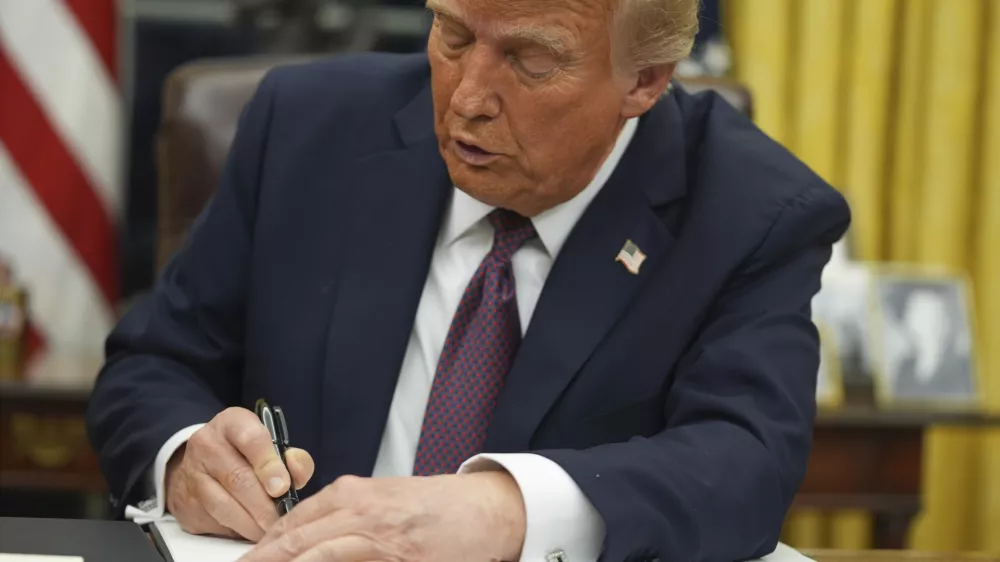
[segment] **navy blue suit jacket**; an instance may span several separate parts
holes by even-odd
[[[810,449],[819,341],[810,317],[810,300],[819,288],[821,271],[849,222],[848,208],[839,194],[714,94],[692,96],[675,89],[643,117],[621,164],[578,222],[553,266],[495,412],[485,447],[490,452],[532,451],[554,460],[574,478],[607,523],[603,560],[737,560],[767,553],[774,548],[787,509],[803,477]],[[294,444],[314,454],[317,471],[305,495],[345,474],[370,476],[451,184],[433,132],[428,63],[424,55],[362,55],[272,70],[244,112],[219,189],[148,297],[132,308],[107,340],[107,358],[88,411],[88,430],[118,505],[138,501],[143,477],[164,441],[185,426],[208,421],[227,406],[251,407],[259,396],[285,407]],[[613,258],[630,238],[649,256],[636,276]]]

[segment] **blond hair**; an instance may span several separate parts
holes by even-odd
[[[698,0],[618,0],[614,20],[615,42],[623,48],[615,55],[618,61],[626,63],[633,69],[638,70],[658,65],[679,62],[690,54],[699,25],[698,18]]]

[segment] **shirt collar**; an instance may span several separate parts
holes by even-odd
[[[637,127],[637,117],[626,121],[612,150],[588,185],[572,199],[545,211],[532,218],[532,222],[544,247],[551,257],[555,259],[576,223],[594,198],[607,181],[620,161],[632,138]],[[474,198],[458,188],[454,188],[449,209],[447,213],[441,239],[442,244],[449,245],[461,237],[496,208]]]

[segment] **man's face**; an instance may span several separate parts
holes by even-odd
[[[436,135],[453,183],[478,200],[532,216],[572,198],[587,185],[610,150],[629,111],[625,103],[631,86],[613,71],[611,44],[612,0],[431,0],[428,4],[436,15],[427,46],[432,72]]]

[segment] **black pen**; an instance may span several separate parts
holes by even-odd
[[[267,430],[277,453],[287,470],[288,466],[285,456],[286,451],[289,445],[288,430],[286,421],[283,412],[280,407],[270,407],[264,399],[258,399],[255,408],[255,412]],[[287,514],[300,501],[289,471],[290,485],[288,491],[283,495],[275,499],[275,503],[279,516]]]

